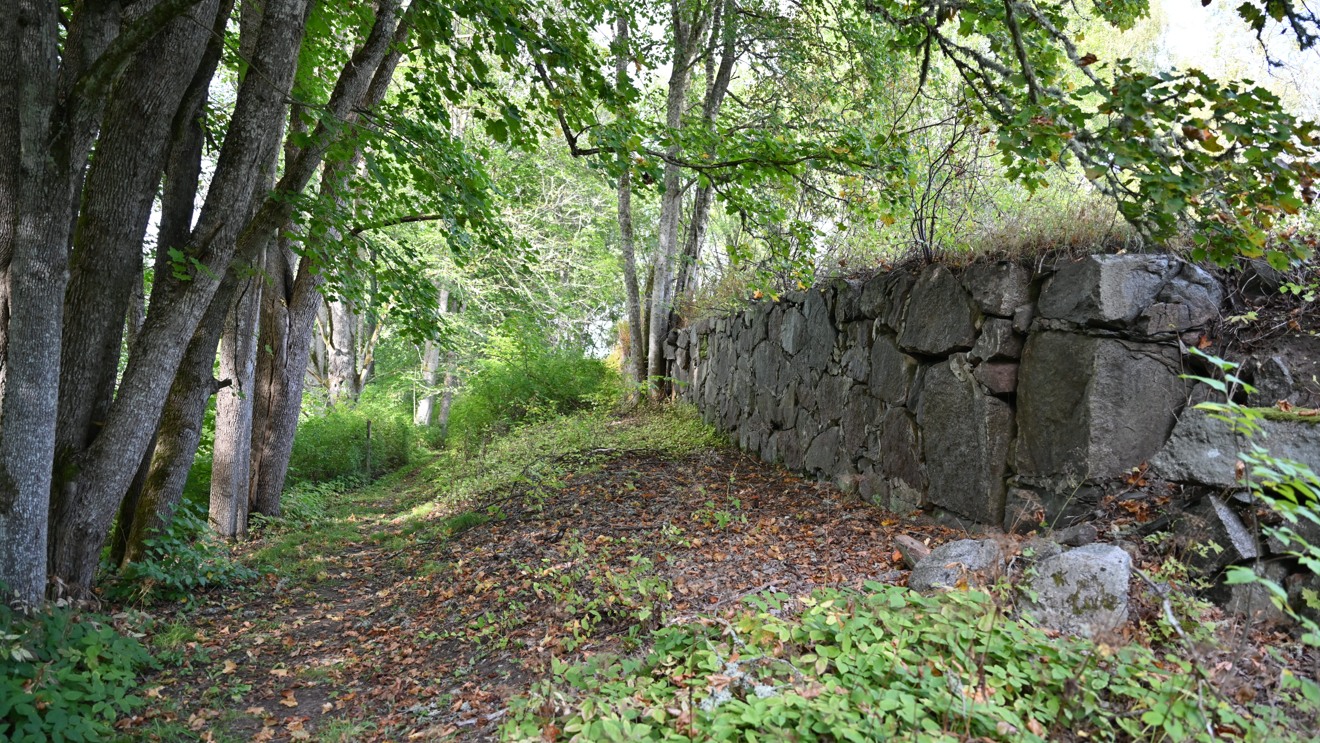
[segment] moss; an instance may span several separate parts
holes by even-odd
[[[1300,423],[1311,425],[1320,425],[1320,414],[1303,415],[1296,412],[1284,411],[1272,407],[1268,408],[1250,408],[1252,413],[1266,420],[1279,422]]]

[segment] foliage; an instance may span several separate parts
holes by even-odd
[[[320,416],[307,418],[301,422],[296,433],[290,465],[290,483],[364,482],[381,473],[398,469],[408,462],[412,452],[413,433],[410,421],[398,412],[377,409],[366,405],[354,407],[341,405]],[[370,427],[370,437],[368,449],[368,427]]]
[[[1225,402],[1205,401],[1197,406],[1228,425],[1248,442],[1248,449],[1237,454],[1242,465],[1239,478],[1255,497],[1282,519],[1282,526],[1266,526],[1263,532],[1278,539],[1292,556],[1313,576],[1320,576],[1320,544],[1311,544],[1294,528],[1304,521],[1320,527],[1320,476],[1304,463],[1271,455],[1267,447],[1258,441],[1262,434],[1261,420],[1280,420],[1271,409],[1252,408],[1234,401],[1233,392],[1238,389],[1250,394],[1256,390],[1236,375],[1237,364],[1193,349],[1192,353],[1205,359],[1214,366],[1223,378],[1188,377],[1211,387],[1225,396]],[[1227,584],[1257,584],[1266,591],[1272,603],[1299,623],[1304,630],[1302,641],[1309,645],[1320,647],[1320,624],[1316,620],[1320,599],[1314,587],[1305,588],[1300,607],[1290,605],[1288,592],[1276,582],[1248,567],[1234,566],[1228,569]],[[1309,425],[1313,422],[1308,420],[1296,425]]]
[[[765,594],[747,601],[754,608],[729,621],[714,619],[656,630],[652,652],[641,658],[595,657],[575,666],[555,662],[555,676],[518,702],[502,733],[510,740],[652,740],[1053,740],[1077,735],[1092,739],[1213,740],[1219,735],[1276,740],[1306,739],[1308,731],[1289,731],[1285,716],[1264,704],[1246,710],[1204,695],[1189,661],[1134,644],[1118,648],[1050,633],[1004,615],[993,597],[979,592],[951,592],[927,598],[904,588],[871,583],[866,593],[822,590],[802,600],[806,607],[798,618],[782,618],[787,594]],[[1295,680],[1284,679],[1296,697]]]
[[[117,601],[191,601],[196,593],[217,586],[225,586],[256,577],[255,573],[232,558],[229,546],[223,543],[208,527],[205,509],[194,501],[184,500],[164,531],[157,531],[144,540],[146,550],[142,558],[128,564],[105,585],[105,596]]]
[[[951,61],[976,104],[977,113],[995,124],[1005,174],[1032,189],[1044,185],[1043,174],[1057,165],[1079,164],[1093,183],[1117,200],[1123,216],[1149,236],[1164,241],[1188,226],[1193,231],[1197,256],[1227,263],[1237,256],[1266,257],[1279,268],[1314,252],[1314,236],[1289,231],[1271,238],[1270,230],[1288,215],[1295,215],[1315,201],[1320,132],[1314,123],[1292,116],[1274,94],[1248,81],[1220,81],[1196,69],[1147,72],[1127,58],[1107,59],[1078,32],[1078,14],[1069,2],[1016,3],[988,0],[960,3],[955,11],[940,4],[912,4],[898,0],[875,0],[866,7],[897,31],[897,45],[922,58],[925,71],[933,54]],[[1316,42],[1317,18],[1302,4],[1270,1],[1242,3],[1237,13],[1258,35],[1268,18],[1290,21],[1282,27],[1303,50]],[[1150,9],[1146,0],[1093,4],[1086,13],[1116,28],[1128,28]]]
[[[493,429],[525,422],[539,421],[589,407],[607,389],[612,375],[604,363],[586,356],[580,348],[556,346],[541,328],[525,323],[508,323],[489,343],[485,356],[454,402],[451,420],[452,430],[471,447]]]
[[[137,639],[117,632],[110,617],[81,612],[68,606],[48,606],[35,615],[21,615],[0,602],[0,739],[17,743],[43,743],[47,741],[94,741],[108,739],[114,735],[113,724],[119,716],[129,714],[144,704],[144,700],[130,693],[137,684],[137,672],[152,662],[150,655]]]

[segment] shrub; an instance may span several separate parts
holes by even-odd
[[[451,415],[451,430],[470,445],[493,431],[506,429],[514,424],[537,421],[587,408],[601,402],[602,393],[610,393],[611,372],[602,360],[587,357],[581,349],[556,347],[538,329],[525,325],[514,324],[505,326],[489,345],[486,356],[455,400]]]
[[[412,447],[412,428],[410,423],[400,415],[365,407],[340,406],[321,416],[305,420],[299,426],[295,437],[289,472],[290,486],[300,482],[323,483],[334,481],[367,482],[376,475],[397,469],[408,462]],[[370,423],[370,461],[368,465],[367,428]]]
[[[117,632],[108,617],[82,613],[65,606],[53,606],[31,616],[22,616],[0,602],[0,740],[19,742],[72,741],[94,741],[112,738],[114,720],[142,706],[145,701],[129,693],[137,683],[137,671],[152,662],[150,656],[140,641]]]
[[[128,565],[104,585],[108,598],[120,601],[188,601],[198,591],[256,577],[256,573],[232,559],[229,548],[208,528],[204,507],[194,501],[184,500],[166,530],[155,533],[145,540],[146,550],[143,558]]]

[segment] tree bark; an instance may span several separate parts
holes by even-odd
[[[167,384],[174,378],[187,347],[182,339],[191,337],[209,306],[239,246],[240,233],[253,232],[255,225],[243,225],[263,169],[272,162],[304,28],[305,0],[269,0],[265,6],[260,38],[250,63],[256,72],[244,77],[205,204],[185,254],[196,263],[187,282],[157,275],[164,285],[152,304],[100,436],[76,460],[74,475],[52,523],[51,567],[58,579],[77,595],[88,595],[107,527],[154,433],[168,394]]]
[[[218,0],[203,0],[190,13],[171,22],[148,48],[139,53],[113,90],[85,184],[73,242],[70,283],[65,298],[65,322],[63,326],[57,457],[63,461],[91,444],[113,398],[123,341],[124,322],[136,284],[141,291],[142,245],[169,143],[171,127],[198,66],[217,16]]]
[[[617,208],[620,233],[620,247],[623,266],[626,297],[626,309],[629,335],[628,374],[630,381],[638,386],[636,391],[629,392],[629,397],[635,399],[646,379],[645,355],[643,351],[645,335],[643,327],[640,295],[637,274],[631,198],[632,194],[630,153],[625,153],[623,167],[617,186]],[[616,56],[616,82],[621,88],[628,80],[628,59],[629,25],[626,15],[620,14],[616,20],[616,42],[618,49]]]
[[[231,383],[217,392],[214,448],[213,452],[209,515],[210,526],[221,536],[228,539],[245,538],[247,531],[253,428],[254,383],[257,351],[259,313],[262,303],[263,282],[254,275],[239,279],[236,293],[230,304],[221,339],[220,378]],[[265,265],[264,252],[255,262],[258,266]]]
[[[667,385],[658,382],[666,374],[663,345],[669,330],[670,316],[673,305],[675,264],[678,248],[683,189],[680,166],[673,160],[682,150],[676,140],[665,149],[670,159],[665,163],[658,230],[658,245],[656,254],[647,348],[647,372],[651,382],[651,394],[659,398],[667,391]],[[666,102],[666,126],[673,137],[681,127],[692,66],[696,59],[709,18],[702,9],[689,19],[683,4],[674,2],[672,9],[673,50]]]
[[[21,154],[9,179],[12,191],[0,199],[6,212],[0,218],[13,231],[8,243],[0,252],[8,257],[6,294],[9,306],[0,414],[0,578],[20,602],[39,604],[46,584],[47,515],[52,477],[62,301],[67,276],[64,263],[69,193],[67,153],[50,149],[58,67],[58,24],[56,4],[19,0],[17,12],[8,11],[0,53],[8,63],[0,74],[0,98],[15,101],[12,117],[0,123],[0,141]]]
[[[322,303],[320,289],[324,278],[312,268],[311,260],[302,259],[299,265],[287,303],[287,352],[281,365],[272,365],[268,409],[264,429],[255,433],[263,437],[261,443],[254,446],[253,481],[250,486],[252,512],[278,517],[280,510],[280,498],[286,481],[301,404],[317,311]]]
[[[714,128],[731,81],[733,68],[736,61],[737,18],[732,0],[725,0],[715,21],[712,36],[719,38],[721,43],[718,65],[713,54],[707,57],[707,87],[703,103],[703,121],[708,128]],[[699,260],[713,198],[713,187],[699,184],[694,194],[684,249],[680,260],[675,286],[675,297],[682,298],[690,292]]]
[[[213,375],[217,348],[236,281],[226,280],[217,291],[213,305],[209,308],[190,342],[170,389],[158,426],[149,467],[131,521],[121,565],[141,559],[145,553],[145,541],[153,532],[165,528],[171,521],[179,503],[200,442],[207,404],[219,386]]]
[[[351,300],[344,298],[327,300],[329,328],[326,338],[328,360],[327,369],[327,393],[329,404],[333,406],[356,401],[360,393],[358,363],[358,334],[360,319]]]

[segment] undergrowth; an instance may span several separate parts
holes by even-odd
[[[111,617],[83,612],[66,605],[51,605],[32,615],[21,615],[0,601],[0,741],[41,743],[48,741],[96,741],[114,738],[114,721],[142,706],[145,701],[131,693],[137,683],[138,672],[153,661],[143,645],[134,636],[118,632]]]
[[[1133,643],[1119,647],[1053,634],[1005,615],[996,596],[974,591],[955,591],[928,597],[900,587],[871,583],[865,592],[818,590],[798,616],[782,617],[786,593],[749,598],[749,609],[731,620],[712,618],[654,631],[652,651],[639,659],[600,655],[578,664],[555,663],[552,676],[513,704],[511,717],[502,730],[505,740],[676,741],[699,740],[758,741],[791,740],[1047,741],[1054,740],[1311,740],[1308,722],[1320,706],[1315,685],[1284,675],[1276,704],[1237,704],[1213,695],[1188,659]]]

